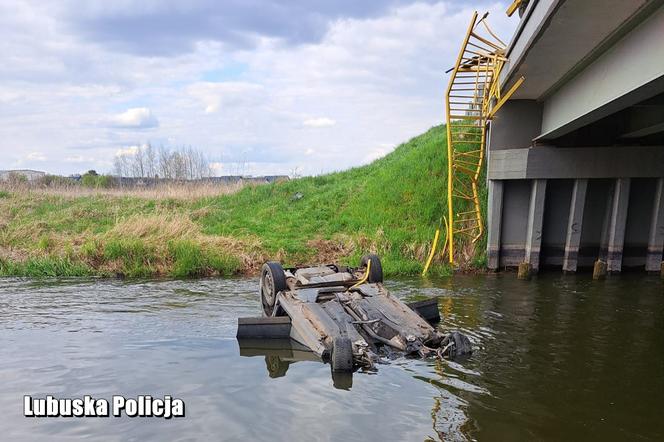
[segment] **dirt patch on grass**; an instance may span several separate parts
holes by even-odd
[[[352,254],[356,247],[355,243],[349,238],[345,237],[341,237],[333,240],[321,239],[313,239],[306,242],[307,246],[314,251],[314,261],[318,263],[333,263],[338,262],[341,258]]]
[[[21,262],[26,260],[29,256],[26,251],[3,246],[0,246],[0,260],[12,261]]]

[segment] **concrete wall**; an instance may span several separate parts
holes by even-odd
[[[578,267],[587,267],[592,266],[594,262],[600,254],[600,246],[602,238],[602,231],[605,221],[608,205],[610,202],[612,181],[607,179],[598,179],[594,180],[589,180],[586,196],[584,203],[584,213],[582,222],[578,258]]]
[[[541,267],[563,268],[567,271],[575,271],[579,268],[590,267],[598,258],[608,262],[610,271],[618,272],[625,268],[634,267],[645,268],[649,256],[651,262],[646,270],[652,271],[657,270],[662,260],[664,237],[664,178],[614,178],[610,179],[549,179],[493,180],[492,187],[499,183],[502,187],[501,200],[497,202],[495,194],[489,202],[489,211],[495,210],[496,205],[501,205],[499,230],[494,224],[489,226],[490,231],[495,232],[489,239],[489,267],[493,269],[514,266],[528,261],[536,272]]]
[[[651,217],[654,201],[656,186],[656,179],[640,178],[638,179],[632,179],[629,201],[629,207],[625,231],[625,243],[623,251],[623,265],[627,267],[644,266],[648,244],[650,226],[652,221]]]
[[[664,176],[664,146],[622,146],[620,147],[572,147],[568,148],[550,147],[537,147],[526,149],[505,149],[489,152],[488,179],[535,179],[542,178],[549,179],[570,178],[655,177]]]
[[[542,256],[540,262],[544,265],[552,265],[561,266],[563,261],[571,197],[574,183],[574,180],[549,180],[547,187],[543,228],[541,252]]]
[[[542,105],[534,100],[510,100],[504,104],[499,113],[491,123],[489,141],[490,139],[489,149],[491,151],[507,149],[531,147],[533,139],[539,135],[541,130],[542,110]]]
[[[557,137],[640,101],[644,97],[631,93],[661,77],[664,72],[664,12],[664,5],[609,49],[596,60],[544,101],[542,125],[542,133],[545,138]]]
[[[499,242],[500,247],[499,262],[499,266],[515,266],[524,261],[526,235],[528,218],[528,213],[531,185],[530,181],[520,180],[504,181],[502,209],[501,223],[502,227]]]

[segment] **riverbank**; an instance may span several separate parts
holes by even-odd
[[[33,190],[0,190],[0,274],[18,276],[85,276],[89,275],[139,277],[164,276],[176,277],[253,274],[266,259],[277,259],[288,265],[336,261],[355,264],[362,254],[370,251],[381,255],[387,275],[420,273],[435,231],[445,213],[446,155],[446,136],[444,126],[437,126],[401,145],[388,155],[368,165],[341,172],[272,184],[249,186],[220,194],[183,198],[101,193],[86,194]],[[471,247],[461,247],[458,259],[467,268],[484,265],[483,252],[477,255]],[[448,274],[449,269],[438,255],[432,269],[432,274]],[[485,249],[481,243],[476,250]]]

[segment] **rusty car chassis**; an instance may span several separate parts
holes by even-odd
[[[304,346],[323,360],[330,363],[334,372],[348,372],[360,367],[372,367],[382,356],[396,353],[422,357],[432,356],[449,357],[469,353],[471,348],[468,338],[457,332],[443,334],[431,325],[439,320],[437,298],[408,304],[389,293],[384,286],[380,259],[375,255],[364,255],[358,267],[354,268],[332,264],[312,267],[284,268],[277,262],[267,262],[262,267],[259,290],[264,317],[258,318],[239,318],[237,339],[250,339],[289,338]]]

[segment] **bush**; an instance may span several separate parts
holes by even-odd
[[[81,182],[83,186],[93,188],[109,188],[115,186],[115,178],[109,175],[101,175],[89,173],[95,171],[91,171],[81,176]]]

